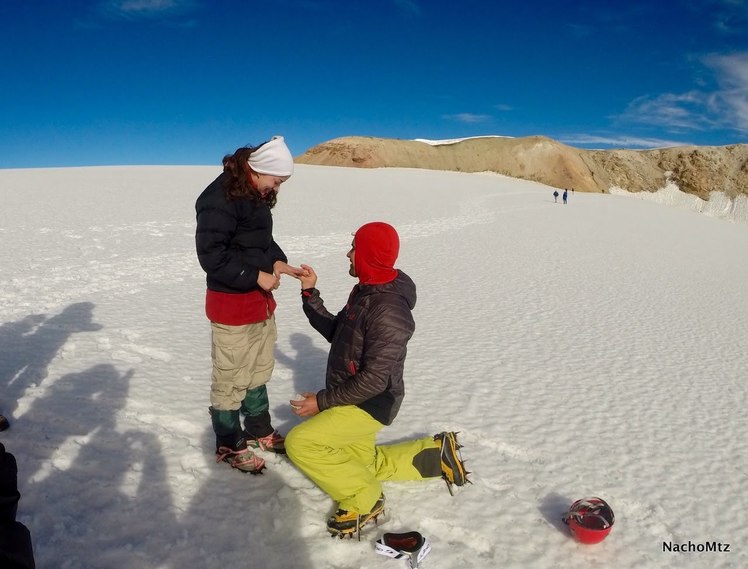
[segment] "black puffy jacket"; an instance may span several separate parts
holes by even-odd
[[[326,388],[317,393],[317,400],[320,411],[336,406],[356,405],[385,425],[391,424],[397,414],[404,396],[403,368],[407,350],[407,343],[414,333],[415,325],[411,312],[416,302],[416,287],[412,280],[401,270],[392,282],[376,285],[356,285],[350,295],[346,306],[335,316],[328,312],[317,290],[313,289],[309,295],[302,295],[304,311],[313,327],[331,342],[326,374]]]
[[[196,202],[197,229],[195,238],[198,260],[207,274],[207,285],[209,289],[221,292],[242,293],[258,288],[257,281],[259,270],[272,274],[274,261],[287,262],[287,257],[273,239],[273,221],[270,208],[266,204],[248,199],[227,200],[224,191],[226,174],[222,174],[201,193]]]

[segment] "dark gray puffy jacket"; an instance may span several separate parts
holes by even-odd
[[[331,342],[326,375],[326,388],[317,393],[317,400],[320,411],[336,406],[356,405],[385,425],[391,424],[397,414],[404,396],[403,371],[408,342],[416,328],[411,312],[416,302],[416,286],[403,271],[398,271],[398,275],[392,282],[376,285],[356,285],[350,295],[347,304],[335,317],[325,307],[318,290],[312,289],[311,294],[302,294],[304,311],[313,327]]]

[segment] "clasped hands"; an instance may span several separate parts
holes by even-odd
[[[299,267],[295,267],[281,261],[276,261],[273,266],[273,274],[260,271],[258,277],[258,285],[266,291],[271,292],[279,287],[281,275],[285,274],[293,277],[300,281],[302,289],[312,288],[316,286],[317,278],[316,273],[312,267],[304,264]],[[302,417],[308,417],[313,416],[319,413],[319,408],[317,403],[316,394],[309,392],[300,394],[303,399],[290,401],[295,414]]]
[[[281,275],[285,274],[300,280],[302,289],[315,287],[317,280],[317,275],[312,267],[303,264],[299,267],[294,267],[283,261],[276,261],[273,266],[273,273],[268,273],[263,271],[259,271],[257,282],[260,287],[267,292],[271,292],[279,288],[280,284]]]

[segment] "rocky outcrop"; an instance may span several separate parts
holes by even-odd
[[[612,188],[621,188],[630,192],[654,192],[672,182],[682,191],[706,200],[713,191],[721,192],[730,198],[748,194],[748,145],[713,147],[688,146],[649,150],[584,150],[565,145],[547,137],[534,136],[522,138],[482,137],[441,144],[420,141],[366,137],[347,137],[335,139],[316,146],[295,159],[302,164],[372,168],[387,167],[416,168],[470,172],[494,172],[513,177],[536,181],[551,186],[586,192],[608,192]]]

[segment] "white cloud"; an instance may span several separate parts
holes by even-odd
[[[193,8],[195,4],[195,0],[107,0],[101,4],[102,10],[109,14],[128,18],[143,17],[156,17],[174,14],[184,12]]]
[[[490,121],[492,117],[490,115],[467,113],[458,113],[454,114],[442,115],[442,118],[458,122],[466,123],[471,124],[482,123]]]
[[[662,127],[677,132],[727,128],[748,134],[748,52],[726,55],[713,55],[705,57],[702,61],[713,72],[717,87],[714,91],[695,90],[684,93],[665,93],[654,96],[642,96],[631,102],[623,113],[616,118],[626,122],[643,124]]]
[[[133,13],[151,13],[169,11],[174,9],[177,4],[174,0],[126,0],[119,3],[119,9],[124,12]]]
[[[748,52],[728,55],[716,55],[707,57],[704,61],[706,65],[715,71],[720,90],[714,93],[710,103],[712,110],[724,116],[726,122],[741,131],[748,132]]]
[[[609,137],[596,135],[578,134],[558,138],[561,142],[572,145],[584,144],[585,145],[596,145],[609,147],[632,148],[659,148],[688,145],[688,142],[668,140],[653,138],[626,136],[611,136]]]
[[[630,103],[624,112],[618,118],[626,122],[638,123],[669,128],[675,130],[701,130],[715,124],[714,120],[709,118],[704,112],[708,104],[708,95],[697,91],[681,94],[665,93],[653,97],[649,96],[639,97]]]

